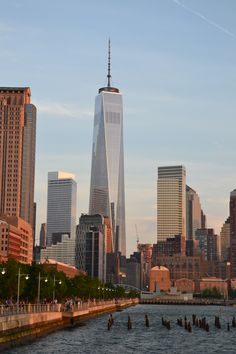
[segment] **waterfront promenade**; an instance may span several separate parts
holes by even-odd
[[[118,312],[113,312],[114,323],[109,331],[107,325],[109,314],[89,318],[82,321],[81,325],[63,329],[55,332],[47,336],[40,338],[32,343],[6,351],[7,354],[18,354],[22,352],[29,354],[35,353],[40,354],[56,354],[60,353],[67,354],[135,354],[141,354],[145,353],[152,354],[213,354],[217,353],[222,354],[235,354],[236,342],[236,328],[232,328],[231,323],[232,319],[236,314],[236,308],[229,306],[199,306],[181,305],[177,306],[161,305],[139,305],[130,307]],[[177,323],[177,319],[187,317],[187,320],[192,322],[192,314],[195,314],[199,318],[205,317],[209,327],[209,332],[196,326],[192,326],[192,331],[190,334],[184,327],[180,327]],[[170,322],[170,330],[162,325],[162,316]],[[219,316],[221,325],[221,330],[215,326],[215,316]],[[127,325],[128,316],[130,316],[132,323],[132,329],[128,330]],[[145,315],[148,315],[149,321],[149,328],[145,323]],[[227,330],[228,323],[230,323],[230,331]]]
[[[87,318],[100,314],[114,311],[138,304],[138,299],[120,299],[118,300],[110,300],[106,301],[102,300],[98,301],[92,300],[85,302],[80,301],[76,304],[69,300],[64,304],[37,304],[0,306],[0,348],[5,348],[10,347],[18,343],[23,343],[47,333],[60,329],[73,326],[81,320]]]

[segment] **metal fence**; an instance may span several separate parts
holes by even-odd
[[[63,304],[20,304],[0,305],[0,317],[5,316],[9,316],[19,314],[39,313],[44,312],[68,312],[83,311],[91,309],[95,307],[100,307],[116,305],[123,305],[133,303],[137,303],[137,299],[122,299],[116,300],[118,299],[108,300],[99,300],[93,299],[95,300],[81,301],[68,300]]]

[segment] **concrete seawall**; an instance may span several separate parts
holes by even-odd
[[[117,310],[138,304],[138,299],[132,299],[128,300],[120,300],[118,303],[110,302],[97,305],[92,303],[91,305],[85,304],[69,311],[62,311],[34,313],[18,314],[0,317],[0,350],[7,349],[22,344],[24,344],[46,334],[51,333],[57,330],[73,326],[80,322],[81,320],[105,313],[117,311]]]

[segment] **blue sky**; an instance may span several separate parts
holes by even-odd
[[[47,171],[64,170],[75,173],[78,184],[78,216],[88,210],[93,121],[94,99],[98,89],[106,83],[107,40],[110,36],[112,47],[112,81],[123,93],[124,105],[125,163],[127,231],[127,244],[128,254],[134,251],[136,242],[135,223],[137,225],[141,242],[156,242],[156,182],[158,166],[170,164],[185,164],[187,171],[187,183],[199,193],[203,209],[207,215],[209,227],[215,227],[218,232],[228,213],[229,192],[236,187],[235,117],[236,113],[235,101],[236,83],[236,24],[235,20],[236,4],[235,0],[99,0],[67,0],[18,0],[0,1],[0,39],[1,43],[0,58],[1,86],[31,86],[32,102],[38,107],[36,173],[36,188],[35,199],[38,205],[38,225],[46,220]]]

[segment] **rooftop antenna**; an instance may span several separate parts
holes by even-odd
[[[107,77],[108,81],[107,86],[110,87],[111,85],[110,81],[111,79],[110,69],[111,63],[111,57],[110,53],[111,55],[110,44],[110,39],[109,37],[108,46],[108,72]]]

